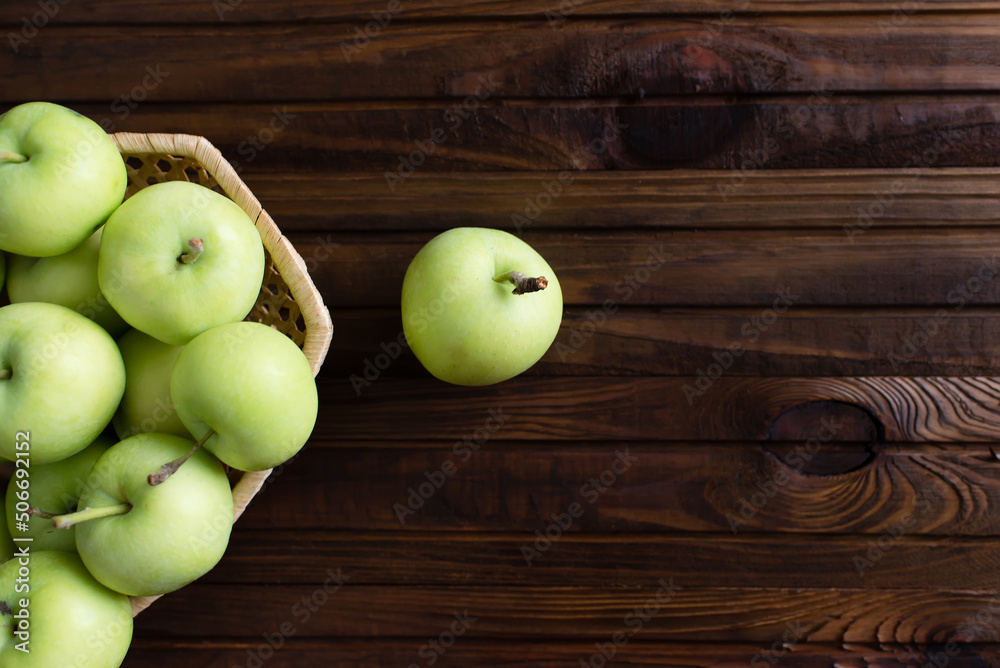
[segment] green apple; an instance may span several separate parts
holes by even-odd
[[[4,286],[6,271],[6,257],[4,253],[0,252],[0,288]]]
[[[99,458],[92,469],[79,503],[80,511],[53,518],[56,529],[76,526],[76,547],[87,568],[99,582],[116,591],[132,596],[157,595],[176,590],[207,573],[221,558],[227,546],[234,518],[233,498],[228,478],[220,462],[206,450],[197,451],[185,465],[161,484],[152,487],[147,481],[148,474],[189,451],[192,442],[172,435],[152,433],[133,436],[114,445]]]
[[[22,255],[43,257],[63,254],[78,246],[98,228],[122,202],[127,184],[127,174],[124,162],[114,142],[98,124],[65,107],[45,102],[33,102],[14,107],[0,117],[0,249]]]
[[[65,307],[43,303],[19,303],[0,307],[0,457],[11,460],[15,459],[15,443],[20,432],[30,433],[30,460],[32,465],[46,464],[69,457],[91,444],[109,423],[123,395],[125,375],[122,359],[115,342],[105,330],[87,318]]]
[[[187,344],[177,359],[171,377],[170,391],[179,416],[186,427],[200,441],[206,439],[204,446],[230,467],[245,471],[258,471],[272,468],[288,460],[300,450],[309,438],[315,425],[318,409],[317,387],[308,360],[293,341],[273,328],[255,322],[240,322],[213,328]]]
[[[48,514],[59,514],[75,512],[87,480],[95,462],[115,442],[111,439],[102,435],[87,448],[72,456],[60,461],[31,467],[23,490],[16,479],[9,484],[6,494],[6,518],[11,537],[30,537],[32,550],[53,550],[76,552],[75,529],[57,530],[52,526],[52,519],[28,512],[22,512],[25,505],[42,510]],[[26,530],[17,529],[23,524],[28,525]]]
[[[12,303],[27,302],[45,302],[58,304],[74,310],[99,324],[115,338],[125,332],[128,326],[108,303],[98,284],[97,267],[103,227],[76,248],[62,255],[45,258],[11,255],[8,271],[8,294]]]
[[[454,384],[476,386],[497,383],[522,373],[540,359],[554,341],[562,319],[562,293],[556,275],[542,257],[524,241],[504,231],[480,228],[454,228],[435,237],[418,252],[409,266],[403,281],[401,304],[404,333],[409,346],[426,369],[437,378]]]
[[[120,440],[139,433],[157,432],[173,434],[185,438],[192,438],[178,416],[170,395],[170,379],[173,366],[183,347],[164,343],[133,328],[119,338],[118,343],[125,366],[126,380],[124,396],[112,422]]]
[[[118,208],[106,224],[101,245],[98,269],[99,284],[114,309],[132,326],[166,343],[181,345],[214,326],[242,320],[255,304],[263,279],[265,257],[261,238],[254,224],[239,206],[227,198],[199,185],[183,181],[156,184],[140,191]]]
[[[117,668],[123,661],[131,643],[133,628],[131,603],[128,598],[101,585],[87,571],[77,554],[65,552],[32,550],[27,556],[19,556],[0,565],[0,664],[5,668],[48,668],[85,666],[93,668]],[[21,569],[28,569],[27,578]]]
[[[0,563],[4,562],[14,554],[14,544],[8,531],[7,518],[2,502],[0,502],[0,531],[3,531],[0,534]],[[8,483],[9,486],[13,486],[12,483]]]

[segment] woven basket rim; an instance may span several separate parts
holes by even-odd
[[[223,155],[206,138],[194,135],[154,133],[150,134],[121,132],[110,135],[122,155],[165,155],[195,159],[219,185],[228,197],[242,208],[258,229],[264,246],[270,254],[275,268],[286,284],[292,297],[299,307],[305,326],[305,341],[302,349],[308,360],[314,376],[318,373],[326,357],[333,336],[333,324],[328,310],[309,273],[305,262]],[[270,473],[271,469],[263,471],[245,472],[233,487],[234,523],[240,517],[252,498],[259,492]],[[137,615],[160,596],[155,596],[131,597],[133,616]]]

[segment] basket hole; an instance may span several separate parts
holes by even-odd
[[[273,283],[269,283],[266,287],[267,291],[276,296],[279,295],[279,290],[277,285]]]
[[[184,173],[189,181],[196,183],[200,183],[201,179],[201,176],[198,170],[193,166],[189,166],[184,169]]]
[[[306,327],[303,316],[299,314],[295,321],[295,326],[298,331],[305,332]]]
[[[281,307],[278,312],[279,314],[279,318],[283,321],[287,321],[290,317],[290,310],[286,307]]]
[[[143,165],[143,161],[139,158],[135,156],[131,156],[126,158],[125,162],[127,166],[135,170],[140,169]]]
[[[165,159],[161,159],[156,163],[156,167],[161,173],[166,173],[170,172],[174,165]]]
[[[160,179],[156,176],[154,175],[150,175],[152,176],[147,177],[145,182],[149,186],[151,186],[160,183]]]

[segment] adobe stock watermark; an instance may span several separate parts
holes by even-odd
[[[805,625],[797,620],[793,622],[786,622],[786,629],[779,640],[774,641],[770,647],[755,655],[751,658],[750,663],[751,668],[767,668],[776,664],[804,638],[807,630]]]
[[[554,179],[539,181],[539,191],[534,195],[526,197],[523,212],[518,211],[511,214],[510,218],[518,234],[531,225],[573,184],[574,178],[570,170],[562,170]],[[609,122],[605,122],[601,134],[582,147],[578,148],[569,154],[569,160],[580,172],[597,165],[600,159],[621,136],[629,126],[619,122],[617,118],[612,118]]]
[[[596,650],[586,659],[580,659],[579,668],[604,668],[609,662],[613,661],[619,649],[624,646],[670,603],[676,594],[682,587],[673,583],[673,577],[666,581],[661,578],[658,582],[659,587],[655,594],[623,616],[624,630],[616,631],[607,642],[595,643]]]
[[[20,53],[20,48],[38,35],[40,31],[46,27],[59,13],[64,5],[69,4],[70,0],[38,0],[36,4],[39,9],[30,16],[22,17],[19,32],[9,32],[7,36],[9,44],[15,54]]]
[[[341,569],[337,567],[336,571],[329,569],[325,572],[326,580],[308,595],[293,604],[289,610],[290,618],[283,621],[275,633],[263,634],[264,643],[255,648],[247,650],[247,658],[244,663],[235,665],[230,668],[260,668],[268,661],[284,646],[288,638],[295,636],[303,625],[307,624],[315,613],[329,601],[331,597],[341,589],[351,576],[343,574]]]
[[[825,91],[813,89],[806,103],[796,107],[791,113],[790,120],[783,117],[779,118],[776,129],[781,138],[770,135],[765,138],[762,146],[740,153],[741,161],[738,167],[732,168],[728,180],[719,181],[716,185],[716,190],[724,201],[728,201],[728,197],[733,195],[747,183],[748,179],[767,164],[771,158],[782,150],[782,142],[790,140],[794,137],[796,130],[801,129],[814,120],[817,107],[827,104],[830,100]]]
[[[351,63],[354,56],[358,55],[370,44],[372,39],[377,38],[386,27],[390,24],[394,17],[402,11],[402,3],[398,0],[389,0],[385,10],[372,10],[370,14],[373,20],[369,21],[362,26],[355,26],[355,33],[352,42],[341,41],[340,48],[346,62]]]
[[[527,565],[532,566],[534,560],[538,559],[554,545],[573,524],[585,514],[586,510],[597,502],[601,495],[617,483],[620,478],[628,471],[637,460],[627,449],[623,451],[615,451],[615,458],[610,467],[580,486],[577,493],[586,501],[587,507],[575,500],[563,513],[549,515],[552,521],[543,531],[535,530],[536,539],[533,544],[523,544],[520,549]]]
[[[863,577],[867,571],[871,570],[896,544],[899,539],[910,531],[916,526],[917,520],[913,513],[906,512],[902,515],[899,520],[887,526],[876,539],[867,540],[867,550],[862,554],[853,556],[853,563],[859,575]],[[933,505],[930,496],[922,495],[917,499],[918,511],[926,516],[930,515],[933,509]]]
[[[742,340],[735,340],[730,343],[725,351],[713,353],[714,362],[703,369],[697,369],[695,384],[686,383],[681,387],[690,407],[713,386],[714,382],[727,373],[746,352],[746,348]],[[743,323],[740,330],[741,336],[751,343],[756,343],[777,321],[780,316],[789,310],[801,296],[792,294],[790,288],[782,286],[776,291],[771,307],[762,311],[760,315],[751,317]]]
[[[777,467],[771,478],[762,483],[758,481],[754,484],[758,489],[749,498],[741,497],[737,515],[731,512],[727,513],[726,519],[734,535],[738,533],[739,527],[745,525],[757,515],[778,493],[780,488],[787,486],[793,480],[784,467]],[[825,416],[820,422],[820,426],[816,433],[803,443],[796,446],[793,451],[785,455],[784,461],[787,465],[796,469],[800,469],[813,459],[824,446],[831,441],[845,425]]]
[[[663,267],[666,261],[674,255],[665,251],[662,243],[657,247],[650,247],[648,256],[641,265],[613,285],[612,292],[621,299],[608,298],[603,301],[600,310],[591,309],[586,312],[586,321],[578,326],[570,326],[567,342],[557,341],[552,347],[564,363],[570,355],[581,349],[596,332],[606,324],[609,317],[618,312],[620,304],[627,302],[649,281],[654,273]]]
[[[503,411],[502,407],[490,409],[482,427],[477,428],[470,434],[457,441],[452,447],[453,458],[445,459],[438,469],[425,471],[423,475],[425,480],[416,486],[409,487],[405,504],[397,502],[391,506],[401,525],[405,525],[407,518],[423,508],[427,501],[434,496],[459,469],[456,459],[461,463],[467,463],[490,439],[497,432],[508,422],[511,416]]]
[[[229,162],[237,173],[241,173],[245,165],[254,161],[276,138],[280,134],[285,131],[299,115],[288,112],[287,107],[273,107],[270,120],[254,134],[248,136],[237,146],[237,153],[246,161],[233,160]]]
[[[416,148],[405,155],[400,153],[397,157],[398,165],[395,171],[386,171],[382,174],[391,193],[395,193],[397,186],[402,184],[436,152],[438,146],[445,143],[449,137],[445,128],[440,126],[434,128],[425,140],[414,140]],[[487,76],[479,76],[476,91],[460,102],[456,103],[444,113],[443,119],[452,133],[457,132],[473,113],[481,107],[483,102],[489,98],[501,84],[493,80],[491,73]]]
[[[434,638],[430,638],[425,644],[420,647],[417,653],[422,662],[411,662],[407,668],[421,668],[422,665],[431,666],[435,665],[457,641],[461,637],[467,632],[478,619],[470,615],[467,608],[462,613],[456,612],[452,614],[453,619],[447,629]]]
[[[887,215],[895,204],[897,196],[904,194],[918,181],[922,178],[925,172],[940,160],[946,148],[953,147],[958,138],[956,132],[949,127],[937,132],[933,145],[924,150],[917,158],[909,160],[902,166],[901,170],[914,170],[907,180],[901,177],[894,179],[887,190],[876,194],[874,199],[864,207],[858,207],[855,222],[843,224],[842,228],[849,242],[854,245],[855,238],[867,232],[877,220]]]
[[[917,331],[903,337],[903,342],[899,352],[893,347],[889,352],[888,359],[895,373],[899,373],[903,366],[913,360],[943,329],[954,315],[961,312],[970,300],[995,280],[1000,269],[996,254],[989,258],[983,258],[982,262],[973,275],[950,290],[946,296],[947,303],[955,306],[952,310],[937,309],[933,315],[918,322]]]

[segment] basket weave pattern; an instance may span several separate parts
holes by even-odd
[[[264,279],[256,303],[247,318],[273,327],[291,338],[304,351],[315,376],[323,363],[332,338],[333,326],[321,296],[308,274],[304,261],[222,155],[205,138],[188,135],[116,133],[111,135],[125,160],[129,179],[126,199],[141,189],[161,182],[182,180],[200,184],[228,197],[239,205],[254,223],[262,239],[266,256]],[[271,471],[243,473],[233,488],[234,520],[238,519]],[[133,615],[137,615],[159,596],[132,598]]]

